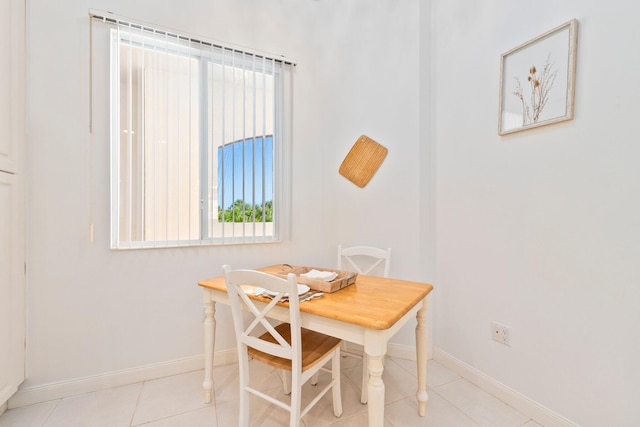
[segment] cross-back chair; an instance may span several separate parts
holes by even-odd
[[[391,252],[391,248],[384,249],[368,246],[356,246],[343,248],[342,245],[338,245],[338,261],[337,263],[338,269],[343,269],[343,263],[345,269],[353,269],[360,274],[366,275],[373,272],[377,272],[376,268],[381,269],[383,273],[382,277],[388,277]]]
[[[286,280],[269,274],[253,270],[232,270],[228,265],[224,265],[223,270],[232,313],[237,342],[240,373],[240,427],[249,426],[250,402],[250,394],[260,397],[290,412],[290,427],[300,426],[300,420],[331,388],[332,392],[334,416],[338,417],[342,415],[342,408],[340,388],[340,339],[302,328],[301,326],[296,276],[290,273]],[[291,391],[290,404],[261,392],[251,386],[249,372],[249,357],[290,373],[291,385],[285,384],[285,392]],[[305,408],[301,408],[302,385],[321,370],[328,361],[332,361],[331,380]],[[289,303],[289,322],[273,326],[268,320],[269,313],[287,294]],[[242,289],[242,284],[265,289],[275,295],[269,303],[260,303],[252,298]],[[250,320],[244,315],[247,311],[252,315]],[[267,331],[260,335],[263,327]]]

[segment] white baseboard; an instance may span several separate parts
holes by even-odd
[[[404,359],[415,361],[416,359],[416,348],[413,346],[409,346],[391,343],[387,344],[387,356]]]
[[[520,412],[530,417],[538,423],[546,427],[578,427],[578,425],[503,384],[438,348],[434,348],[433,355],[433,359],[444,366],[452,370],[464,378],[506,403]]]
[[[386,356],[391,357],[406,359],[416,361],[416,351],[415,347],[402,345],[398,344],[389,343],[387,346],[387,351]],[[361,345],[349,342],[348,341],[347,346],[349,350],[358,353],[362,353],[365,348]]]
[[[30,387],[22,387],[8,400],[8,408],[14,408],[92,392],[108,388],[132,384],[140,382],[203,369],[204,365],[204,355],[200,355],[124,370],[97,375]],[[237,362],[237,350],[235,348],[214,353],[214,365],[218,366]]]

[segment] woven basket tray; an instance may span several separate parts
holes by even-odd
[[[297,277],[298,283],[308,285],[311,289],[328,293],[334,292],[355,283],[357,278],[357,273],[333,269],[326,269],[314,267],[292,266],[284,263],[282,272],[275,274],[280,277],[286,278],[289,273],[294,273]],[[327,271],[339,273],[338,275],[334,280],[329,282],[319,279],[308,278],[300,275],[307,273],[313,269],[320,271]]]

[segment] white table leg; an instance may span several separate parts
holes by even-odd
[[[204,330],[204,346],[205,360],[203,388],[205,397],[205,403],[209,403],[212,401],[213,385],[213,362],[215,339],[215,330],[216,326],[215,315],[215,303],[211,298],[209,291],[205,288],[204,293],[204,307],[205,311]]]
[[[369,427],[382,427],[384,424],[384,410],[385,388],[382,378],[383,369],[383,356],[376,356],[368,355],[369,376],[368,389],[368,415]]]
[[[368,357],[365,351],[363,354],[362,373],[363,377],[361,393],[361,404],[367,404],[368,400],[368,378],[369,376]]]
[[[367,389],[368,395],[368,423],[369,427],[383,427],[384,421],[385,386],[382,377],[384,368],[383,363],[384,356],[386,353],[386,338],[372,330],[365,330],[365,346],[366,358],[362,358],[368,360],[368,370],[369,376]]]
[[[428,334],[426,322],[427,304],[427,297],[425,297],[422,306],[416,316],[417,320],[416,333],[417,370],[418,382],[418,390],[416,395],[418,402],[418,409],[419,415],[424,417],[426,414],[426,407],[428,396],[426,389],[427,367],[427,344]]]

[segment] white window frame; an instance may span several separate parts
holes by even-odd
[[[291,117],[292,87],[291,83],[293,63],[261,54],[209,42],[194,39],[189,36],[176,36],[178,41],[191,57],[198,58],[199,64],[205,64],[199,73],[201,77],[208,61],[215,63],[218,49],[229,53],[234,59],[243,58],[245,62],[232,64],[245,70],[254,67],[260,72],[266,71],[258,66],[256,61],[268,62],[271,69],[265,70],[274,76],[274,113],[275,117],[273,132],[273,232],[269,235],[257,235],[246,231],[247,225],[254,226],[265,223],[245,222],[240,233],[235,232],[212,236],[209,228],[211,216],[218,218],[218,209],[208,204],[209,184],[208,158],[217,155],[207,140],[206,132],[200,127],[199,195],[199,238],[175,239],[152,239],[152,236],[146,236],[141,240],[123,240],[120,236],[120,147],[121,129],[119,121],[120,115],[120,81],[119,43],[124,40],[135,44],[136,39],[145,47],[143,40],[151,34],[164,34],[167,38],[169,33],[161,29],[138,24],[124,23],[126,31],[115,29],[111,30],[111,159],[111,249],[133,249],[163,247],[265,243],[280,242],[289,238],[291,218]],[[206,87],[201,87],[200,111],[207,110],[207,98]],[[123,22],[110,17],[111,24],[115,23],[122,28]],[[195,44],[199,47],[209,46],[211,50],[194,48]],[[256,138],[266,136],[254,133]],[[212,172],[217,176],[217,171]]]

